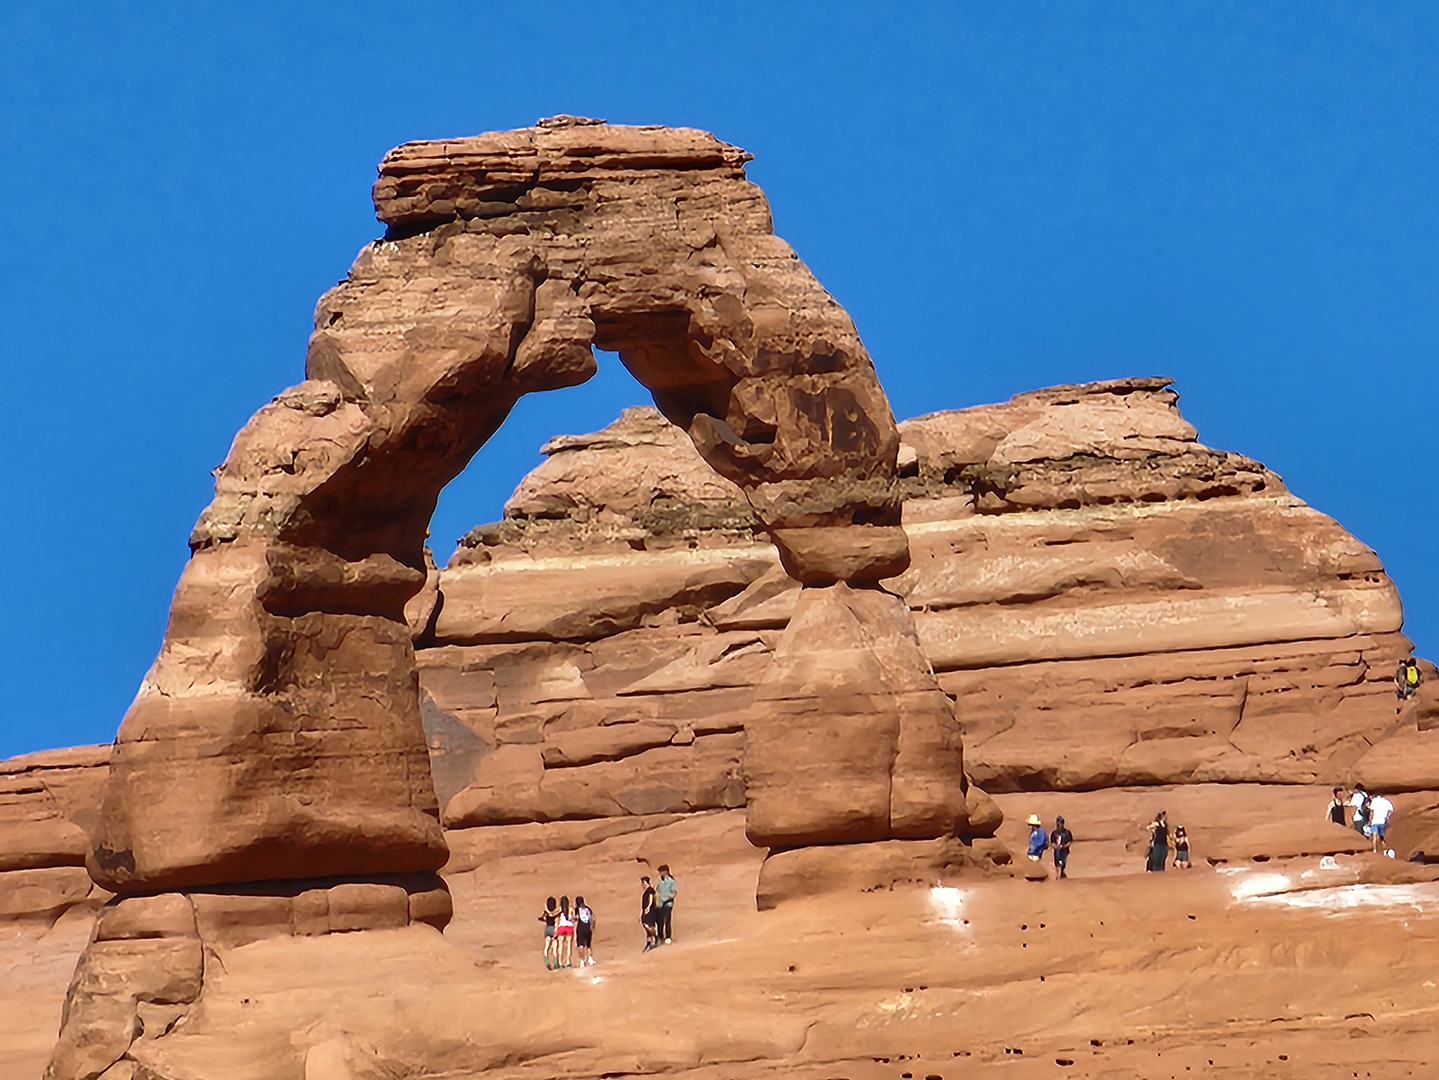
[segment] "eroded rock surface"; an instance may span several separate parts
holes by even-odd
[[[383,161],[374,201],[387,231],[319,303],[303,383],[279,395],[239,432],[193,535],[161,652],[120,728],[84,850],[78,833],[87,803],[11,772],[12,846],[0,845],[0,874],[80,873],[114,892],[75,971],[49,1076],[56,1080],[197,1075],[233,1058],[234,1031],[253,1033],[235,1075],[343,1076],[499,1066],[563,1052],[605,1058],[605,1031],[489,1005],[480,1050],[469,1014],[447,1013],[438,1051],[406,1040],[426,1010],[414,992],[362,1042],[330,1008],[295,1008],[296,962],[331,989],[368,961],[418,956],[472,993],[470,965],[432,933],[452,918],[451,890],[435,873],[455,851],[451,873],[607,844],[630,851],[627,874],[666,832],[744,815],[749,847],[732,875],[764,909],[833,890],[885,892],[1005,864],[1004,801],[1119,786],[1294,785],[1355,777],[1412,796],[1436,774],[1432,693],[1401,707],[1388,680],[1408,650],[1397,595],[1374,554],[1252,460],[1202,447],[1162,378],[1051,388],[1000,405],[918,418],[897,430],[855,327],[772,230],[762,195],[743,178],[744,153],[700,132],[555,120],[529,130],[400,147]],[[478,528],[444,572],[428,559],[423,540],[436,497],[524,393],[581,383],[594,372],[593,346],[614,350],[654,395],[659,412],[632,411],[606,432],[557,440],[496,525]],[[847,1008],[776,1018],[767,1000],[735,1012],[720,1033],[627,1040],[626,1068],[803,1057],[820,1030],[832,1062],[858,1057],[868,1044]],[[1330,836],[1242,837],[1229,850],[1349,851]],[[44,918],[100,894],[24,902]],[[1433,826],[1433,806],[1409,798],[1417,826]],[[1385,859],[1364,878],[1400,880]]]
[[[527,392],[578,384],[594,373],[593,344],[617,352],[715,471],[739,488],[792,574],[807,582],[872,584],[908,560],[893,477],[898,440],[888,406],[850,319],[773,232],[763,194],[743,177],[747,154],[700,131],[562,122],[511,132],[402,146],[384,157],[373,197],[387,237],[365,248],[344,280],[319,301],[303,383],[283,393],[245,425],[216,476],[216,497],[197,522],[161,652],[120,728],[89,867],[97,881],[122,892],[280,878],[433,871],[447,858],[429,773],[411,641],[430,637],[474,643],[612,632],[665,607],[669,588],[705,607],[738,591],[732,571],[717,575],[680,552],[662,586],[632,597],[622,573],[591,588],[584,624],[556,620],[514,598],[471,604],[458,586],[444,604],[425,602],[424,534],[438,494]],[[543,594],[554,582],[537,566],[519,595]],[[698,485],[728,498],[738,520],[737,489],[713,478]],[[499,579],[475,583],[491,595]]]
[[[318,303],[303,381],[254,414],[215,473],[215,498],[196,524],[160,652],[118,731],[86,862],[91,877],[129,903],[161,894],[193,908],[199,935],[143,935],[133,944],[95,938],[79,962],[50,1075],[56,1080],[154,1068],[129,1051],[148,1022],[140,1006],[182,1009],[200,997],[203,948],[238,926],[265,939],[304,927],[373,932],[448,919],[448,894],[436,878],[419,902],[396,882],[430,879],[448,858],[437,793],[471,780],[446,800],[445,823],[473,827],[627,815],[649,817],[742,805],[741,759],[774,776],[788,758],[777,742],[746,745],[742,719],[704,711],[610,732],[563,730],[603,727],[604,707],[586,707],[578,655],[535,655],[527,643],[583,640],[712,608],[773,568],[772,545],[786,574],[852,613],[882,609],[855,652],[890,659],[872,706],[904,705],[892,752],[863,762],[869,784],[899,791],[880,837],[952,837],[965,823],[958,724],[917,648],[909,610],[877,586],[910,560],[895,481],[899,436],[869,359],[849,318],[773,231],[763,195],[743,177],[747,155],[703,132],[584,123],[560,117],[526,130],[402,146],[384,157],[373,200],[387,232]],[[593,345],[616,352],[725,484],[692,471],[689,489],[657,473],[647,483],[730,503],[711,524],[736,533],[754,530],[733,495],[738,489],[767,539],[744,565],[716,571],[685,546],[669,553],[659,580],[635,591],[624,570],[591,585],[582,621],[527,610],[523,600],[561,583],[534,557],[515,597],[494,596],[506,581],[475,559],[473,597],[447,596],[423,543],[437,497],[525,393],[579,384],[594,374]],[[466,681],[460,716],[445,710],[441,687],[419,689],[414,642],[475,649],[459,674],[487,673],[495,699]],[[784,711],[816,732],[861,689],[781,678]],[[797,673],[814,641],[787,630],[778,647]],[[324,1040],[314,1070],[348,1069],[348,1046]],[[612,514],[656,514],[656,497],[642,508],[611,483]],[[542,516],[565,504],[519,492],[516,507]],[[654,668],[648,676],[709,684],[706,672]],[[841,761],[850,751],[823,738],[809,749]],[[815,833],[815,840],[856,840],[840,825]],[[447,759],[432,775],[430,751]]]
[[[73,908],[98,908],[110,895],[93,884],[84,867],[89,845],[86,831],[94,826],[100,795],[108,769],[109,747],[95,746],[38,752],[0,762],[0,923],[51,923]]]
[[[935,414],[901,423],[905,526],[913,554],[911,568],[884,583],[912,612],[920,650],[956,704],[968,776],[993,792],[1204,783],[1365,782],[1394,792],[1439,787],[1428,679],[1419,699],[1400,708],[1391,681],[1396,660],[1410,654],[1397,593],[1373,552],[1331,519],[1289,494],[1279,477],[1242,455],[1207,448],[1180,415],[1168,379],[1131,379],[1035,391],[1002,404]],[[442,575],[441,588],[483,598],[469,576],[481,564],[493,597],[514,598],[536,561],[566,578],[542,600],[549,626],[578,626],[572,637],[535,633],[524,647],[530,689],[501,703],[491,680],[516,680],[469,653],[461,671],[446,648],[421,650],[422,680],[492,747],[516,738],[539,741],[541,766],[549,745],[590,724],[685,724],[680,714],[742,715],[805,595],[773,562],[757,558],[756,535],[723,489],[659,495],[676,530],[639,518],[661,489],[643,476],[691,476],[701,459],[648,414],[633,409],[603,433],[551,443],[551,459],[523,482],[502,523],[473,530]],[[585,614],[586,585],[618,567],[635,588],[670,597],[668,608],[633,612],[617,633]],[[678,549],[739,590],[708,608],[665,579],[662,568]],[[482,619],[472,607],[456,609],[445,640],[472,641],[484,635]],[[641,496],[617,511],[614,477],[634,477]],[[883,818],[855,793],[848,810],[870,822]],[[828,625],[811,636],[824,643],[809,663],[842,638]],[[869,726],[892,724],[897,711],[864,709]],[[749,774],[752,798],[765,786],[762,768]],[[871,749],[891,746],[889,729]]]

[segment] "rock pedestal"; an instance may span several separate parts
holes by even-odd
[[[910,613],[899,598],[880,590],[837,585],[804,589],[757,693],[755,705],[746,725],[747,834],[758,847],[787,848],[816,844],[931,838],[955,835],[967,824],[960,728],[919,647]]]

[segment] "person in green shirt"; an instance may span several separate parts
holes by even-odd
[[[672,914],[677,891],[677,883],[671,875],[667,864],[663,864],[658,867],[659,881],[656,887],[656,938],[665,944],[672,944]]]

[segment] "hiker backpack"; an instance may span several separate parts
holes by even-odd
[[[1420,676],[1419,670],[1416,665],[1411,664],[1406,667],[1405,676],[1405,681],[1406,685],[1412,688],[1417,686],[1419,682]]]

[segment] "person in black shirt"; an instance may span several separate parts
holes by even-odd
[[[642,876],[641,880],[643,887],[641,903],[641,914],[640,919],[646,935],[646,943],[643,951],[648,951],[656,946],[657,923],[656,892],[648,876]]]
[[[555,969],[559,967],[558,956],[558,942],[556,936],[556,926],[560,911],[554,896],[547,897],[545,910],[537,917],[544,925],[544,961],[547,969]]]
[[[1333,792],[1333,797],[1328,810],[1328,820],[1332,823],[1347,827],[1347,801],[1342,787],[1334,787]]]
[[[1169,852],[1169,831],[1166,812],[1162,810],[1157,813],[1153,822],[1149,825],[1150,839],[1146,863],[1146,872],[1161,872],[1165,870]]]
[[[1073,841],[1072,833],[1065,825],[1065,820],[1063,816],[1057,816],[1055,820],[1055,826],[1049,837],[1058,879],[1062,879],[1067,877],[1066,867],[1071,845]]]

